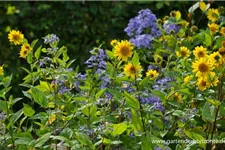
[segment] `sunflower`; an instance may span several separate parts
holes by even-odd
[[[21,49],[20,52],[20,57],[22,58],[26,58],[28,56],[29,52],[27,49]]]
[[[122,41],[117,43],[115,47],[114,56],[118,56],[118,60],[122,59],[122,61],[127,61],[128,58],[132,56],[133,52],[132,51],[134,47],[130,42],[126,40],[122,40]]]
[[[177,92],[173,94],[172,97],[173,99],[180,103],[182,101],[182,97],[181,94],[180,94]]]
[[[197,83],[195,84],[198,86],[199,90],[203,91],[210,87],[210,84],[208,80],[206,79],[208,78],[201,78],[203,77],[199,78]]]
[[[204,58],[199,58],[201,59],[197,60],[194,62],[192,64],[193,71],[191,72],[195,72],[197,77],[203,77],[203,78],[210,74],[210,73],[214,68],[214,62],[211,62],[210,59]]]
[[[115,39],[111,41],[110,44],[112,46],[114,46],[119,42]]]
[[[26,43],[21,46],[21,50],[25,50],[25,49],[29,52],[33,51],[32,50],[32,46],[31,48],[30,44]]]
[[[222,27],[220,30],[220,34],[224,36],[225,36],[225,27]]]
[[[209,55],[209,57],[210,61],[213,62],[214,62],[214,66],[217,67],[221,64],[222,64],[223,60],[222,62],[222,57],[219,52],[215,52]]]
[[[192,75],[189,75],[184,78],[184,83],[186,84],[190,82],[193,77]]]
[[[202,46],[198,46],[194,48],[196,49],[193,51],[193,53],[197,59],[206,57],[207,55],[207,49]]]
[[[210,21],[215,22],[219,19],[220,15],[218,9],[214,9],[213,8],[209,9],[207,13],[207,17]]]
[[[3,76],[4,74],[3,66],[0,66],[0,76]]]
[[[210,23],[212,24],[208,24],[209,30],[210,28],[210,33],[213,34],[217,32],[219,28],[220,27],[216,24],[214,23]]]
[[[189,57],[190,56],[190,52],[188,48],[184,46],[183,46],[181,47],[180,47],[179,51],[176,51],[176,55],[179,57],[181,57],[185,59]]]
[[[10,31],[10,33],[8,34],[8,38],[10,42],[14,42],[15,45],[17,45],[21,44],[24,38],[24,35],[19,31],[14,30]]]
[[[153,80],[160,74],[155,70],[150,69],[150,70],[147,71],[146,76],[149,76],[151,80]]]
[[[124,70],[125,75],[132,78],[133,79],[139,77],[137,76],[141,76],[140,72],[142,68],[140,65],[141,64],[134,65],[131,63],[127,63],[129,64],[125,65]]]

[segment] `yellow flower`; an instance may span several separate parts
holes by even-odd
[[[19,31],[14,30],[10,31],[10,33],[8,34],[8,38],[10,42],[12,42],[16,45],[17,45],[21,44],[24,38],[24,35]]]
[[[160,74],[155,70],[150,69],[150,70],[147,71],[146,76],[150,76],[150,79],[153,80]]]
[[[184,78],[184,83],[186,84],[190,82],[193,77],[192,75],[188,75],[188,76]]]
[[[141,76],[140,72],[142,68],[140,65],[141,64],[134,65],[130,63],[129,62],[126,66],[125,64],[124,71],[125,75],[132,78],[133,79],[139,77],[137,76]]]
[[[21,49],[20,52],[20,57],[22,58],[26,58],[28,56],[29,52],[27,49]]]
[[[48,124],[52,124],[56,119],[56,114],[51,114],[49,118],[48,119]]]
[[[3,66],[0,66],[0,76],[3,76],[4,74]]]
[[[114,46],[119,42],[115,39],[111,41],[110,44],[112,46]]]
[[[118,60],[127,61],[128,58],[132,56],[133,52],[132,51],[134,47],[129,41],[125,40],[122,41],[117,43],[117,45],[115,47],[114,56],[117,56],[118,58]]]
[[[197,83],[195,84],[198,86],[199,90],[203,91],[210,87],[210,83],[208,82],[207,78],[201,78],[203,77],[199,78]]]
[[[185,59],[189,57],[190,56],[190,52],[188,48],[184,46],[183,46],[181,47],[180,47],[179,51],[176,51],[176,55],[179,57],[181,57]]]
[[[202,46],[198,47],[200,46],[195,47],[195,50],[193,52],[193,53],[197,59],[203,58],[207,56],[207,49]]]
[[[210,73],[214,68],[214,62],[210,62],[210,60],[206,58],[199,58],[201,59],[197,60],[194,62],[192,64],[193,71],[192,72],[196,73],[196,76],[199,77],[203,77],[203,78],[210,74]]]
[[[222,27],[220,30],[220,35],[221,33],[224,37],[225,35],[225,27]]]
[[[218,9],[214,9],[213,8],[209,9],[207,13],[207,17],[210,21],[215,22],[219,19],[220,15]]]
[[[182,100],[182,98],[181,94],[180,94],[177,92],[173,94],[172,98],[178,102],[180,103]]]
[[[215,52],[209,55],[210,62],[214,62],[214,66],[217,67],[221,64],[222,64],[222,57],[219,52]]]
[[[26,43],[21,46],[21,50],[27,50],[28,52],[28,53],[32,51],[32,46],[31,48],[30,44]]]
[[[218,31],[219,27],[217,24],[213,23],[209,24],[208,23],[209,30],[210,28],[210,33],[214,34],[215,33]]]

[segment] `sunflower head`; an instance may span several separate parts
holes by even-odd
[[[4,74],[3,66],[0,66],[0,76],[3,76]]]
[[[151,69],[146,72],[146,76],[149,76],[151,80],[152,80],[156,79],[159,74],[156,70],[153,70]]]
[[[224,36],[225,36],[225,27],[222,27],[220,30],[220,34]]]
[[[111,46],[115,46],[116,45],[118,41],[115,39],[111,41],[110,44]]]
[[[177,56],[185,59],[189,57],[190,56],[190,52],[188,48],[184,46],[180,47],[179,51],[176,51],[176,54]]]
[[[197,60],[194,62],[192,64],[193,71],[191,72],[195,72],[197,77],[204,77],[210,74],[210,73],[214,68],[214,64],[215,62],[207,58],[199,58],[201,59]]]
[[[134,47],[129,41],[125,40],[124,40],[120,42],[117,42],[116,46],[115,47],[114,56],[117,56],[118,58],[118,60],[127,61],[128,58],[132,56],[133,52],[132,51]]]
[[[204,78],[200,77],[197,82],[196,85],[198,86],[199,90],[203,91],[210,87],[210,82],[206,79],[208,78]]]
[[[193,53],[197,59],[203,58],[207,57],[207,49],[202,46],[198,46],[194,48],[196,49],[193,51]]]
[[[26,58],[28,56],[29,52],[27,49],[21,49],[20,52],[20,57],[22,58]]]
[[[132,78],[133,79],[137,78],[137,77],[141,76],[140,71],[141,73],[142,67],[141,68],[140,64],[134,65],[131,63],[127,63],[129,64],[125,65],[124,70],[125,75]]]
[[[219,9],[214,9],[212,8],[208,10],[207,13],[207,17],[210,21],[215,22],[219,19],[220,15],[219,11],[217,10]]]
[[[219,25],[218,25],[214,23],[210,23],[212,24],[208,24],[209,30],[210,28],[210,33],[213,34],[217,32],[219,28]]]
[[[24,35],[19,31],[14,30],[10,31],[10,33],[8,34],[8,38],[10,42],[12,42],[16,45],[17,45],[21,44],[24,38]]]
[[[183,102],[182,101],[182,97],[181,94],[180,94],[177,92],[175,92],[172,96],[173,99],[179,103]]]
[[[214,62],[214,66],[217,67],[221,64],[222,64],[222,57],[219,52],[215,52],[209,55],[209,57],[210,61],[213,62]]]
[[[32,46],[31,48],[30,44],[26,43],[21,46],[21,50],[25,50],[25,49],[29,52],[33,51],[32,50]]]

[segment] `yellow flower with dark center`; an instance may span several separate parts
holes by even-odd
[[[222,41],[221,46],[224,47],[225,47],[225,41]]]
[[[197,60],[194,62],[192,64],[193,71],[192,72],[196,73],[196,76],[199,77],[203,77],[203,78],[208,76],[210,73],[214,68],[214,62],[211,62],[209,59],[205,58],[199,58],[201,59]]]
[[[209,55],[210,62],[214,62],[214,66],[217,67],[221,64],[222,64],[222,57],[219,52],[215,52]]]
[[[20,52],[20,57],[22,58],[26,58],[28,56],[29,52],[27,49],[21,49]]]
[[[128,58],[132,56],[133,52],[132,51],[134,47],[129,41],[125,40],[122,41],[117,43],[115,47],[114,56],[117,56],[118,58],[118,60],[127,61]]]
[[[210,28],[210,33],[214,34],[215,33],[218,31],[219,27],[220,26],[214,23],[210,23],[212,24],[208,24],[209,30]]]
[[[19,31],[14,30],[10,31],[10,33],[8,34],[8,38],[10,42],[12,42],[16,45],[17,45],[21,44],[24,38],[24,35]]]
[[[180,47],[179,51],[176,51],[176,55],[179,57],[181,57],[185,59],[189,57],[190,56],[190,52],[188,48],[184,46],[183,46],[181,47]]]
[[[114,46],[119,42],[115,39],[111,41],[110,44],[112,46]]]
[[[207,17],[210,21],[215,22],[219,19],[220,15],[219,11],[217,10],[219,9],[214,9],[212,8],[208,10],[207,13]]]
[[[188,75],[188,76],[184,78],[184,83],[186,84],[190,82],[193,77],[192,75]]]
[[[29,52],[33,51],[32,50],[32,46],[31,48],[30,44],[26,43],[21,46],[21,50],[25,50],[25,49]]]
[[[198,59],[202,58],[207,57],[207,49],[202,46],[198,46],[194,48],[196,49],[193,51],[193,53],[197,59]]]
[[[206,79],[208,78],[201,78],[203,77],[199,78],[197,83],[195,84],[198,86],[199,90],[203,91],[210,87],[210,84],[208,80]]]
[[[141,76],[140,71],[142,70],[142,66],[141,68],[140,64],[134,65],[131,63],[127,63],[129,64],[125,65],[124,70],[125,75],[132,78],[133,79],[137,78],[137,77]]]
[[[0,66],[0,76],[3,76],[4,74],[3,66]]]
[[[173,94],[172,98],[178,102],[179,103],[183,102],[182,101],[182,97],[181,94],[180,94],[177,92]]]
[[[225,35],[225,27],[222,27],[220,30],[220,35],[221,33],[224,37]]]
[[[150,69],[150,70],[147,71],[146,76],[149,76],[151,80],[153,80],[160,74],[155,70]]]

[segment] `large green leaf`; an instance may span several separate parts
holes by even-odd
[[[142,123],[137,112],[135,111],[137,110],[131,109],[131,116],[132,124],[135,126],[136,130],[141,131],[143,131],[143,128]]]
[[[88,145],[90,148],[94,149],[94,146],[92,142],[89,137],[85,134],[84,133],[76,132],[75,135],[76,133],[76,137],[79,142],[84,145]]]
[[[27,104],[23,104],[23,111],[24,115],[30,117],[34,115],[35,113],[34,109],[28,105]]]
[[[6,112],[7,110],[7,106],[5,101],[1,100],[0,101],[0,110]]]
[[[35,145],[33,146],[38,147],[42,147],[44,143],[48,141],[50,137],[51,133],[47,133],[45,134],[39,138],[35,141]]]
[[[35,102],[36,102],[43,107],[47,107],[49,102],[47,98],[44,93],[37,89],[38,88],[32,87],[31,90],[31,95]]]
[[[139,101],[134,97],[131,95],[125,92],[124,94],[126,98],[126,102],[130,108],[136,109],[140,109]]]
[[[126,131],[127,127],[127,124],[125,123],[118,123],[120,124],[115,124],[113,125],[113,129],[112,136],[120,135],[121,134],[125,131]]]
[[[209,102],[205,102],[205,105],[203,106],[202,113],[202,118],[210,122],[213,122],[215,117],[215,106],[213,105],[211,106]]]

